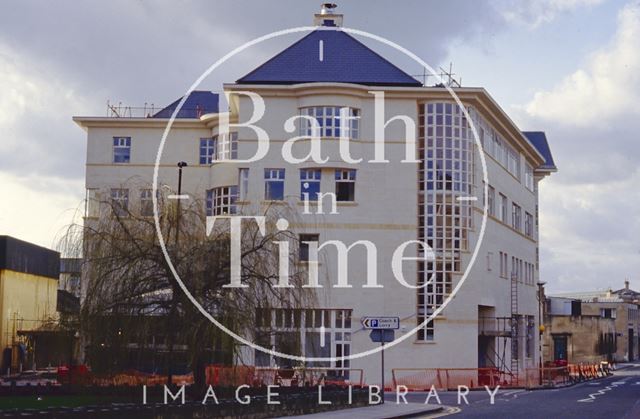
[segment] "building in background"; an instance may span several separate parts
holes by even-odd
[[[59,253],[9,236],[0,236],[0,346],[3,350],[2,371],[6,371],[10,366],[13,371],[32,366],[32,362],[27,362],[30,349],[25,336],[57,329],[58,314],[56,310],[60,260]],[[41,348],[46,352],[49,348]]]
[[[639,360],[640,338],[640,314],[637,297],[637,293],[629,288],[629,282],[625,280],[625,287],[617,291],[608,290],[604,291],[567,293],[557,294],[555,296],[580,302],[582,315],[612,320],[615,327],[613,335],[606,338],[608,342],[612,340],[608,345],[614,348],[609,359],[619,362]],[[559,340],[558,345],[562,345],[565,343]]]
[[[302,243],[338,240],[348,245],[367,239],[377,246],[376,274],[384,288],[367,287],[366,254],[359,247],[349,252],[348,278],[352,288],[336,289],[336,249],[328,248],[321,252],[320,276],[325,287],[318,292],[319,306],[303,311],[275,309],[263,314],[264,323],[278,332],[260,344],[284,352],[291,336],[300,337],[302,355],[322,357],[356,354],[377,347],[359,321],[366,316],[399,316],[402,323],[395,337],[402,337],[420,325],[416,333],[386,352],[388,368],[498,368],[517,380],[520,371],[538,365],[538,316],[537,283],[539,275],[538,183],[556,169],[544,132],[522,132],[484,88],[451,86],[469,113],[484,149],[477,146],[468,120],[443,86],[426,86],[339,28],[344,17],[326,8],[314,21],[320,27],[235,82],[222,86],[229,97],[229,114],[218,112],[218,96],[211,92],[193,92],[178,115],[160,162],[158,183],[176,191],[176,162],[186,161],[181,192],[203,201],[207,215],[261,214],[267,206],[279,205],[293,212],[297,220],[292,227]],[[98,204],[105,199],[150,216],[151,186],[157,150],[168,120],[178,101],[158,113],[145,112],[139,117],[114,110],[109,117],[74,117],[74,121],[87,131],[86,189],[88,202],[85,223],[95,223],[106,214]],[[282,143],[293,136],[310,136],[313,130],[306,117],[318,121],[326,163],[289,164],[281,156]],[[227,135],[218,131],[222,114],[232,121],[249,121],[255,108],[246,91],[261,95],[267,112],[257,124],[271,137],[271,148],[264,158],[251,164],[233,162],[254,156],[258,141],[252,129],[239,127]],[[426,262],[424,249],[407,249],[423,261],[403,264],[407,282],[424,286],[411,290],[395,280],[390,263],[397,246],[412,240],[422,240],[434,249],[436,259]],[[385,164],[373,163],[375,96],[385,94],[384,122],[398,115],[407,115],[413,123],[397,118],[386,126]],[[330,368],[364,369],[368,382],[375,382],[381,371],[378,356],[322,364]],[[479,238],[485,196],[480,152],[486,159],[488,175],[488,215],[485,236],[472,267],[470,262]],[[324,214],[303,212],[305,198],[316,201],[317,193],[333,193],[338,214],[333,216],[327,198]],[[261,366],[281,366],[284,361],[257,351],[246,351],[244,362]],[[445,310],[434,321],[421,325],[455,289],[468,269],[468,279]],[[364,161],[350,164],[339,158],[339,136],[351,139],[351,155]],[[410,134],[416,137],[418,163],[403,163]],[[293,156],[307,155],[309,141],[299,141],[293,148]],[[293,132],[283,124],[293,116],[298,117]],[[301,245],[300,260],[308,259],[308,245]]]
[[[542,356],[546,365],[560,365],[584,363],[590,363],[613,360],[617,351],[617,337],[616,320],[609,317],[602,317],[600,313],[586,313],[582,312],[583,304],[581,300],[561,297],[547,297],[544,312],[544,327]]]

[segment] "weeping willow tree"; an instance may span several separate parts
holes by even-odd
[[[80,322],[87,360],[96,372],[114,372],[129,368],[150,369],[170,375],[187,369],[193,371],[197,385],[204,383],[204,365],[211,363],[231,364],[239,359],[240,345],[212,323],[188,297],[183,286],[204,311],[233,332],[251,339],[255,338],[261,312],[272,307],[291,309],[314,307],[314,294],[302,286],[308,276],[293,251],[287,254],[290,287],[278,287],[280,259],[279,242],[288,242],[291,249],[297,249],[297,236],[288,230],[282,231],[276,227],[277,220],[294,214],[285,204],[261,209],[265,227],[262,232],[256,222],[247,219],[242,223],[240,254],[240,287],[229,287],[231,280],[231,243],[229,219],[219,219],[208,232],[204,203],[195,199],[179,202],[158,193],[158,222],[166,252],[161,246],[150,206],[131,207],[126,200],[94,197],[99,211],[96,217],[87,217],[83,226],[70,229],[73,235],[63,238],[64,246],[74,249],[82,241],[83,263]],[[176,278],[167,259],[167,254],[182,285]],[[258,214],[254,207],[252,215]]]

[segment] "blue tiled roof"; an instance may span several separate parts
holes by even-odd
[[[198,118],[202,115],[209,113],[218,113],[219,109],[218,101],[219,97],[218,94],[207,91],[192,91],[176,116],[176,118]],[[154,118],[170,118],[177,107],[182,98],[182,96],[152,116]]]
[[[236,81],[242,84],[289,84],[319,82],[333,82],[369,85],[396,86],[422,86],[420,82],[409,75],[350,35],[340,30],[315,30],[287,48],[248,74]],[[322,61],[320,61],[320,41],[322,41]]]
[[[545,133],[541,131],[528,131],[523,133],[528,140],[532,143],[537,150],[544,158],[546,162],[538,169],[549,170],[557,170]]]

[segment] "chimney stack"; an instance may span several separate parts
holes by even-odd
[[[343,15],[334,12],[337,7],[336,3],[322,3],[320,12],[314,15],[314,26],[337,27],[341,27],[343,20]]]
[[[624,281],[625,285],[625,289],[628,290],[629,288],[629,280],[626,280]]]

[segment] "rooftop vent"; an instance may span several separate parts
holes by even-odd
[[[343,16],[344,15],[335,13],[337,6],[335,3],[322,3],[320,13],[314,14],[314,25],[317,26],[338,27],[342,26]]]

